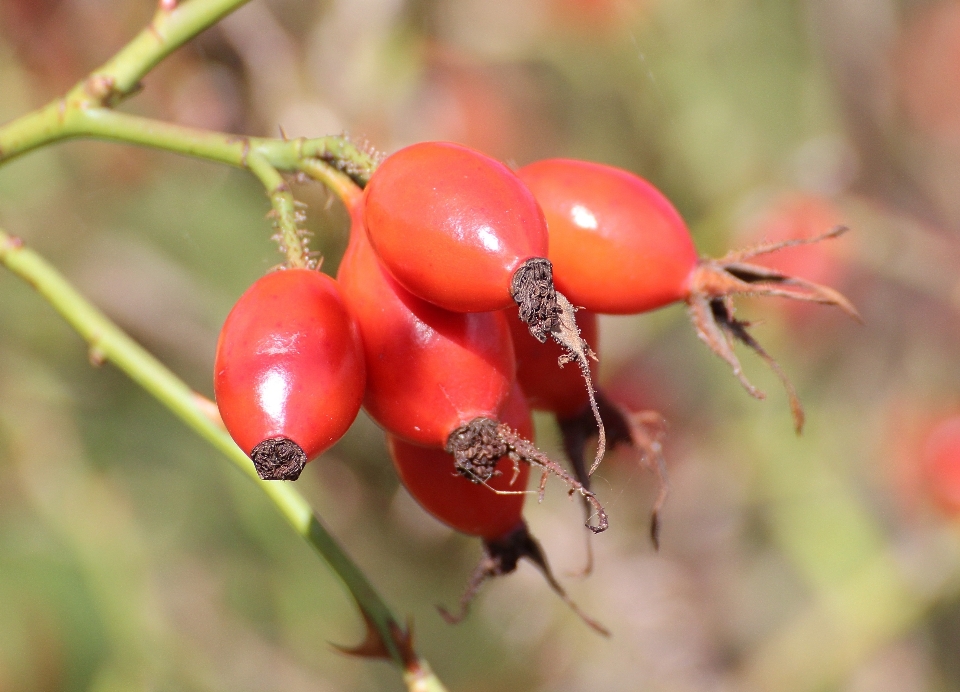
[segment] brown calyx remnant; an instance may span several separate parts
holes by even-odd
[[[262,441],[253,449],[250,455],[259,476],[263,480],[297,480],[301,473],[307,461],[306,455],[300,446],[289,438],[277,437]]]
[[[839,226],[824,234],[816,237],[763,244],[731,252],[719,259],[702,259],[691,276],[690,291],[687,300],[689,314],[699,337],[717,355],[730,365],[741,384],[754,398],[763,399],[765,395],[748,381],[733,350],[733,342],[740,342],[756,352],[778,376],[787,391],[797,433],[801,433],[804,423],[804,413],[795,389],[778,364],[747,331],[751,323],[735,319],[732,295],[772,296],[836,306],[858,321],[862,321],[856,309],[844,296],[834,289],[783,274],[775,270],[745,261],[751,258],[775,252],[784,248],[813,243],[840,236],[847,231],[847,227]]]
[[[521,522],[513,531],[496,540],[485,540],[483,546],[483,554],[459,602],[459,612],[453,615],[442,606],[436,606],[442,617],[450,624],[457,624],[465,618],[469,611],[469,606],[480,587],[488,579],[507,574],[515,570],[520,559],[525,557],[539,569],[554,592],[593,630],[604,636],[610,636],[610,632],[602,625],[585,614],[569,597],[553,575],[539,542],[530,534],[525,522]]]
[[[524,262],[513,275],[511,289],[512,295],[519,308],[520,319],[526,324],[532,336],[543,344],[548,336],[564,349],[564,354],[559,360],[560,367],[572,362],[577,364],[582,373],[599,434],[596,455],[590,470],[591,475],[602,460],[606,447],[606,435],[595,397],[595,390],[590,372],[590,360],[597,360],[596,354],[582,337],[574,315],[577,310],[564,295],[556,291],[553,282],[552,263],[544,258],[532,258]]]
[[[607,514],[593,492],[586,488],[583,483],[570,475],[556,462],[550,459],[531,442],[521,436],[507,425],[487,418],[477,418],[456,429],[449,435],[445,450],[454,457],[456,470],[474,482],[483,483],[496,474],[495,467],[500,458],[507,456],[515,462],[525,462],[539,467],[542,471],[540,493],[542,497],[548,475],[552,473],[565,482],[571,495],[577,491],[591,507],[596,515],[596,525],[589,523],[592,516],[588,516],[586,526],[596,534],[608,529]]]
[[[461,426],[452,432],[448,438],[446,451],[454,456],[456,468],[462,474],[483,483],[495,474],[495,467],[500,459],[510,453],[510,447],[503,438],[500,431],[501,424],[486,418],[477,418],[465,426]]]
[[[520,318],[527,325],[532,336],[543,344],[558,322],[560,309],[557,304],[556,291],[553,282],[552,263],[544,258],[532,258],[525,261],[514,273],[511,284],[511,295],[518,305]]]
[[[606,432],[597,401],[597,393],[592,382],[589,360],[598,361],[597,355],[582,337],[574,317],[576,309],[562,294],[557,293],[558,303],[561,309],[558,327],[551,332],[552,338],[566,350],[557,363],[562,367],[567,363],[574,362],[579,366],[586,385],[590,410],[593,416],[598,436],[598,442],[594,460],[586,477],[593,473],[599,465],[606,451]]]
[[[621,445],[630,447],[640,455],[640,463],[647,469],[656,472],[658,480],[658,493],[651,511],[650,537],[655,549],[659,549],[660,513],[668,495],[669,489],[662,444],[666,431],[666,424],[662,415],[654,411],[633,412],[613,402],[599,389],[596,398],[600,414],[609,432],[608,439],[610,447],[614,449]],[[573,468],[574,476],[589,490],[590,477],[587,471],[584,457],[588,440],[599,433],[591,409],[584,407],[577,415],[558,421],[562,435],[564,448]],[[588,563],[582,574],[588,574],[592,569],[592,555],[588,544]],[[585,509],[589,513],[591,508],[585,504]]]

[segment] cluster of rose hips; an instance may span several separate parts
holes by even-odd
[[[835,291],[746,262],[749,257],[783,247],[784,243],[762,246],[717,260],[699,259],[682,217],[656,188],[632,173],[598,164],[560,159],[542,161],[514,171],[483,154],[456,144],[431,142],[406,147],[385,159],[349,208],[352,234],[336,280],[313,269],[287,269],[265,275],[242,296],[222,327],[215,367],[215,395],[225,426],[265,480],[296,480],[306,463],[334,444],[352,423],[361,406],[386,431],[390,453],[403,484],[427,511],[457,530],[483,538],[485,555],[461,606],[484,578],[511,571],[522,556],[534,562],[565,601],[521,515],[531,465],[541,470],[540,494],[551,472],[584,498],[588,528],[597,533],[607,528],[607,517],[588,481],[608,445],[624,443],[658,453],[657,433],[644,434],[644,420],[618,408],[593,388],[598,313],[635,314],[684,300],[701,338],[729,364],[751,394],[762,396],[744,377],[731,345],[737,340],[750,346],[781,373],[734,315],[730,296],[741,294],[777,295],[853,308]],[[532,442],[531,408],[553,412],[560,422],[574,474],[541,453]],[[583,459],[586,442],[597,434],[598,449],[589,472]],[[784,377],[799,429],[803,412]]]

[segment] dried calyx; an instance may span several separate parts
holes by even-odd
[[[606,448],[606,434],[595,397],[595,390],[590,372],[590,360],[597,361],[596,354],[582,337],[575,316],[576,309],[563,294],[555,291],[552,264],[546,258],[534,258],[526,261],[514,274],[511,288],[513,297],[519,308],[520,319],[527,325],[531,335],[543,344],[549,336],[565,350],[557,365],[561,367],[569,363],[576,363],[582,373],[599,435],[595,458],[590,470],[591,475],[602,459]]]
[[[772,296],[836,306],[854,319],[862,321],[854,307],[844,296],[834,289],[783,274],[767,267],[745,261],[789,247],[814,243],[839,236],[847,231],[847,227],[839,226],[824,234],[811,238],[784,241],[759,245],[729,253],[719,259],[702,259],[691,276],[688,310],[699,337],[717,355],[730,365],[736,377],[752,396],[762,400],[765,395],[748,381],[733,349],[734,342],[742,343],[760,356],[781,380],[787,392],[797,433],[801,433],[804,423],[804,413],[795,389],[778,364],[749,333],[750,323],[735,318],[732,297],[736,295],[759,296]]]
[[[306,455],[303,450],[296,442],[284,437],[277,437],[262,441],[253,449],[250,455],[259,476],[262,480],[297,480],[307,462]]]
[[[533,258],[525,261],[513,274],[511,286],[511,294],[518,306],[520,318],[528,327],[532,336],[543,344],[557,323],[560,309],[557,303],[557,294],[554,286],[552,264],[546,258]]]
[[[612,401],[599,389],[596,398],[600,414],[607,428],[609,445],[612,450],[622,445],[629,447],[639,454],[641,465],[657,474],[658,490],[651,512],[650,536],[655,548],[659,550],[660,513],[668,495],[669,489],[662,444],[666,431],[665,419],[655,411],[630,411]],[[594,418],[589,408],[584,407],[577,415],[557,421],[562,434],[565,452],[570,460],[576,478],[589,490],[590,479],[585,462],[585,453],[588,441],[598,433]],[[584,574],[590,573],[591,566],[589,560]],[[585,504],[585,510],[589,513],[591,508]]]
[[[594,511],[587,519],[586,526],[595,533],[600,533],[608,527],[607,514],[593,492],[586,488],[583,483],[569,474],[556,462],[550,459],[531,442],[521,436],[507,425],[487,418],[477,418],[453,431],[448,438],[445,450],[453,455],[457,471],[474,482],[483,483],[497,473],[495,466],[502,457],[507,456],[517,462],[525,462],[538,467],[542,470],[540,493],[542,499],[548,474],[552,474],[564,481],[570,494],[579,493]],[[595,513],[596,524],[590,523]]]
[[[521,522],[514,531],[496,540],[484,540],[483,555],[473,574],[459,602],[459,611],[454,615],[441,606],[436,606],[442,617],[450,624],[456,624],[463,620],[469,612],[469,606],[480,587],[486,580],[513,572],[521,558],[526,558],[537,567],[556,594],[593,630],[604,636],[610,636],[609,631],[599,623],[585,614],[569,597],[553,575],[540,544],[530,533],[525,523]]]

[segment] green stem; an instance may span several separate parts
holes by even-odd
[[[287,140],[240,137],[218,132],[186,127],[114,111],[108,108],[76,108],[61,100],[0,128],[0,164],[18,155],[49,142],[67,138],[88,137],[157,148],[211,161],[249,169],[263,183],[273,208],[273,217],[278,230],[277,239],[290,267],[312,267],[315,263],[310,258],[304,233],[299,226],[300,215],[289,187],[278,170],[303,170],[309,173],[329,169],[353,171],[354,180],[367,181],[375,165],[375,158],[340,137]]]
[[[110,361],[169,409],[197,433],[222,453],[259,486],[298,533],[313,546],[341,579],[379,634],[393,661],[404,670],[411,690],[442,692],[444,688],[425,663],[400,650],[391,630],[396,628],[397,620],[361,571],[324,527],[307,502],[290,483],[260,480],[250,460],[208,413],[213,405],[194,392],[168,369],[115,325],[71,286],[60,273],[36,253],[23,246],[22,242],[0,230],[0,262],[36,289],[88,343],[97,360]]]
[[[161,3],[149,25],[107,62],[71,91],[70,96],[86,103],[92,99],[98,105],[111,105],[136,91],[142,78],[170,53],[227,15],[245,4],[250,0],[188,0],[179,4],[173,0]]]
[[[297,171],[303,161],[322,161],[343,172],[361,186],[365,185],[377,164],[376,156],[362,149],[344,137],[336,136],[289,140],[270,138],[249,137],[187,127],[120,112],[107,108],[79,107],[64,100],[59,100],[0,127],[0,164],[46,144],[66,139],[91,138],[155,148],[242,168],[248,167],[250,153],[258,153],[276,170]]]
[[[322,183],[330,190],[336,194],[352,216],[357,214],[362,197],[362,191],[352,179],[343,173],[316,159],[305,159],[300,162],[299,170],[311,178]]]
[[[315,263],[310,261],[306,240],[306,232],[298,227],[298,220],[302,214],[296,210],[296,205],[289,187],[278,171],[259,152],[250,152],[247,157],[247,165],[250,171],[259,178],[266,190],[273,209],[272,216],[278,232],[274,237],[278,242],[282,253],[286,256],[288,265],[292,268],[311,268]]]
[[[87,137],[109,141],[133,144],[160,149],[243,168],[247,166],[247,157],[253,148],[250,138],[177,125],[139,116],[119,112],[106,108],[75,108],[68,110],[64,117],[64,128],[70,138]],[[0,129],[0,148],[4,131]]]

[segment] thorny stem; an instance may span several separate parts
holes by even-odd
[[[358,213],[359,207],[362,197],[362,190],[354,180],[344,173],[323,162],[316,159],[304,159],[298,163],[299,171],[309,177],[322,183],[339,198],[351,215]]]
[[[277,229],[274,239],[278,242],[280,251],[285,255],[289,268],[313,268],[317,264],[309,256],[306,231],[298,226],[303,219],[303,213],[297,210],[289,186],[277,170],[263,156],[256,152],[251,152],[247,158],[247,165],[250,171],[259,178],[266,190],[272,206],[271,217]]]
[[[272,205],[271,215],[278,230],[276,237],[290,267],[308,267],[314,264],[307,249],[305,232],[298,226],[302,218],[288,185],[278,171],[315,171],[322,167],[341,170],[356,183],[365,183],[376,164],[376,158],[342,137],[287,140],[241,137],[167,123],[103,108],[70,106],[60,101],[14,121],[0,129],[0,164],[37,146],[59,140],[86,137],[151,147],[250,170],[263,184]]]
[[[420,666],[419,690],[441,692],[445,689],[438,680],[427,672],[429,668],[410,651],[403,651],[396,637],[397,620],[363,573],[326,529],[305,500],[289,483],[260,481],[249,459],[233,441],[218,421],[215,405],[192,390],[163,365],[94,307],[47,262],[17,239],[0,230],[0,262],[38,291],[67,321],[89,345],[98,362],[111,362],[152,395],[198,434],[222,453],[257,484],[301,537],[308,541],[341,579],[381,639],[386,653],[404,671],[415,664]]]
[[[103,107],[81,107],[60,99],[0,127],[0,163],[4,163],[41,146],[66,139],[87,138],[146,146],[241,168],[247,167],[248,154],[255,153],[261,155],[276,169],[282,171],[297,171],[301,162],[314,160],[324,162],[346,174],[359,185],[364,186],[378,163],[378,155],[342,136],[285,139],[243,136],[189,127],[116,111]]]
[[[62,140],[87,137],[151,147],[248,169],[262,182],[272,205],[271,215],[278,230],[276,237],[289,266],[296,268],[315,266],[308,253],[305,233],[299,226],[302,214],[298,212],[289,187],[280,174],[280,170],[297,171],[303,162],[325,162],[345,173],[360,185],[365,184],[377,163],[376,156],[341,137],[327,137],[295,140],[239,137],[223,133],[186,127],[114,111],[109,107],[133,92],[130,80],[143,74],[167,53],[146,50],[161,40],[162,48],[170,48],[161,35],[147,29],[110,62],[81,83],[65,96],[0,128],[0,165],[42,145]],[[190,6],[194,20],[210,19],[211,23],[229,11],[216,8],[242,3],[204,0],[192,0],[170,11],[161,9],[153,21],[155,25],[166,26],[170,16],[177,16]],[[140,59],[146,67],[141,70],[127,67],[121,56]],[[183,20],[178,20],[173,36],[181,41]],[[205,5],[215,6],[202,13],[198,8]],[[201,29],[208,25],[193,23]]]

